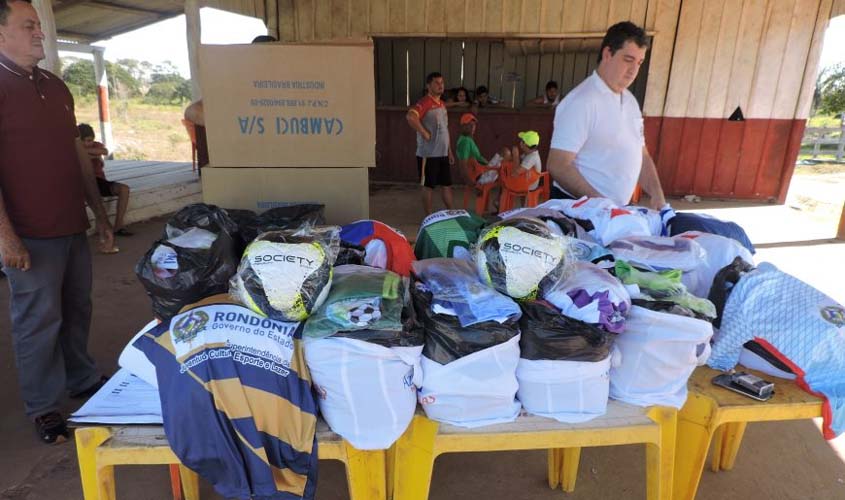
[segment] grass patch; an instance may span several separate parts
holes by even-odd
[[[842,122],[840,116],[830,115],[823,115],[819,114],[808,119],[806,127],[817,128],[837,128],[841,127]]]
[[[191,162],[191,142],[181,122],[183,115],[183,107],[176,105],[156,105],[145,103],[139,99],[123,100],[114,98],[110,103],[110,111],[113,135],[116,145],[113,152],[115,159],[130,160],[151,160]],[[81,99],[76,102],[77,121],[92,124],[99,138],[99,111],[95,99]]]

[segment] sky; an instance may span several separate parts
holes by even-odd
[[[178,68],[183,77],[190,78],[190,73],[186,37],[185,15],[181,15],[112,38],[92,45],[106,47],[104,55],[107,60],[112,61],[129,58],[156,64],[169,61]],[[267,33],[264,23],[258,19],[209,8],[201,8],[201,41],[205,44],[220,44],[249,43],[255,36]],[[85,57],[82,53],[60,52],[60,57]]]
[[[105,58],[111,61],[126,58],[149,61],[154,64],[169,60],[178,68],[183,76],[189,77],[189,68],[186,38],[185,16],[181,15],[95,44],[106,47]],[[210,8],[201,8],[202,43],[215,44],[249,43],[255,36],[266,33],[266,28],[261,20]],[[825,35],[823,50],[820,61],[820,69],[845,61],[845,16],[839,16],[831,21]],[[70,53],[61,53],[63,57],[81,55]]]
[[[845,14],[832,19],[830,23],[825,35],[823,50],[820,61],[820,70],[837,63],[845,62]]]

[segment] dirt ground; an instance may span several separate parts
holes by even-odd
[[[644,446],[584,449],[575,493],[569,495],[547,488],[545,452],[478,453],[445,455],[436,461],[431,494],[433,500],[464,498],[513,499],[544,499],[645,498]],[[750,424],[734,470],[716,474],[705,470],[699,491],[698,499],[845,499],[845,439],[825,443],[818,429],[818,422],[806,421]],[[0,402],[4,403],[0,413],[0,472],[0,498],[18,500],[82,499],[74,444],[46,446],[37,441],[30,422],[23,416],[10,341],[8,307],[0,308]],[[761,242],[757,260],[769,260],[813,284],[841,301],[845,301],[845,272],[840,265],[845,245],[829,240],[836,232],[835,220],[828,216],[820,222],[795,208],[706,202],[695,206],[679,201],[672,203],[677,208],[710,208],[715,215],[729,214],[741,219],[755,243]],[[90,348],[104,373],[114,372],[119,353],[133,334],[151,318],[150,303],[134,276],[133,266],[163,229],[164,218],[131,226],[136,235],[119,239],[120,254],[95,256],[94,313]],[[416,186],[373,186],[371,201],[371,217],[393,224],[412,237],[422,215]],[[117,467],[117,496],[122,500],[163,499],[170,496],[166,466]],[[321,461],[318,500],[348,499],[343,468],[339,462]],[[204,499],[218,498],[205,483],[201,494]],[[8,287],[0,285],[0,304],[8,302]],[[71,412],[77,407],[68,400],[64,410]]]

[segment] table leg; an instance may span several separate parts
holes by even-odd
[[[178,468],[185,500],[200,500],[199,485],[199,479],[197,474],[190,469],[180,464]]]
[[[714,423],[717,418],[718,408],[713,400],[701,395],[690,393],[686,403],[678,415],[677,434],[674,465],[674,479],[673,496],[675,500],[691,500],[695,497],[708,451],[714,431]]]
[[[434,444],[439,427],[438,423],[420,415],[416,415],[408,428],[395,444],[395,459],[396,467],[394,477],[394,498],[404,500],[427,500],[429,493],[434,461],[436,457],[434,451]]]
[[[731,422],[722,426],[723,432],[723,438],[721,454],[721,470],[730,470],[734,467],[736,459],[747,424],[746,422]]]
[[[346,453],[346,461],[347,481],[350,494],[350,500],[386,500],[385,461],[385,454],[383,450],[363,451],[352,447],[348,442],[344,442]]]
[[[553,489],[557,488],[560,484],[560,476],[562,464],[562,449],[549,449],[547,452],[547,458],[548,472],[547,476],[549,487]]]
[[[581,449],[580,447],[562,448],[561,459],[561,466],[560,470],[562,487],[563,491],[569,493],[574,492],[576,482],[579,468]]]
[[[111,431],[105,427],[86,427],[76,429],[75,433],[75,437],[78,460],[84,500],[99,500],[99,488],[97,476],[96,455],[96,449],[111,436]]]
[[[675,463],[675,450],[677,434],[677,409],[668,407],[654,407],[649,410],[649,417],[659,425],[659,439],[657,443],[647,443],[646,448],[647,500],[672,500],[673,474]]]

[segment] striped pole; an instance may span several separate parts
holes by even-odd
[[[104,56],[105,47],[92,47],[94,60],[95,74],[97,85],[97,97],[99,112],[100,138],[102,142],[109,151],[109,158],[113,157],[114,142],[110,120],[109,105],[108,78],[105,65]]]

